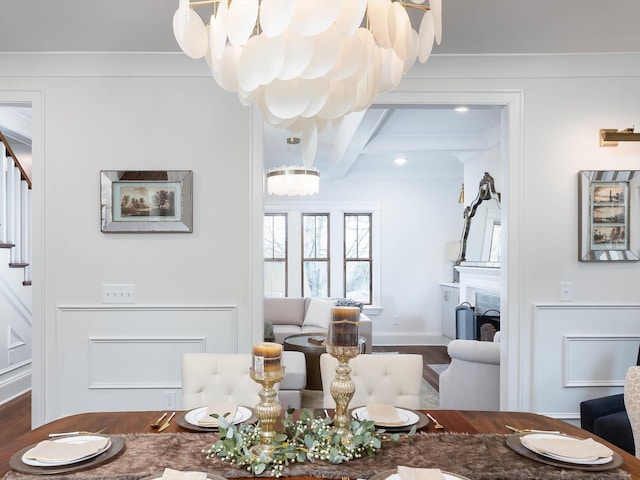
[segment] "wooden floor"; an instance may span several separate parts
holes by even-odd
[[[2,419],[3,428],[0,431],[0,446],[10,444],[12,439],[31,430],[31,393],[28,392],[0,406],[0,419]]]
[[[12,439],[22,434],[31,430],[31,393],[28,392],[15,399],[0,406],[0,418],[3,424],[0,430],[0,447],[10,443]],[[380,352],[416,353],[423,355],[423,378],[437,390],[438,388],[438,375],[426,365],[430,364],[441,364],[450,363],[450,358],[448,357],[446,347],[431,346],[427,347],[421,346],[405,346],[399,347],[374,347],[373,352]]]

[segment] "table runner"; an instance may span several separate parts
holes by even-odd
[[[561,479],[589,480],[594,479],[629,479],[630,475],[619,469],[600,472],[586,472],[579,470],[563,469],[543,464],[527,458],[511,450],[505,443],[507,436],[491,434],[421,434],[410,438],[403,438],[397,442],[385,442],[381,450],[374,456],[334,465],[323,462],[296,463],[284,468],[282,476],[310,476],[322,478],[339,478],[347,476],[353,479],[366,479],[382,471],[402,465],[414,467],[437,468],[466,476],[475,480]],[[90,469],[62,475],[28,475],[13,471],[8,472],[3,480],[135,480],[155,474],[161,474],[165,467],[186,471],[202,471],[230,478],[246,477],[251,476],[247,470],[230,464],[216,457],[207,459],[204,453],[217,440],[214,433],[181,433],[177,434],[131,434],[121,435],[126,445],[125,451],[109,463]]]

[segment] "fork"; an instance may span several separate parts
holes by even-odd
[[[162,416],[158,418],[155,422],[150,424],[150,427],[153,429],[159,428],[160,424],[161,424],[160,422],[167,416],[167,412],[164,412]]]
[[[437,429],[444,429],[444,426],[437,421],[431,414],[427,413],[427,417],[434,422],[434,428]]]
[[[561,434],[561,432],[557,431],[538,430],[534,429],[520,429],[513,427],[509,425],[505,425],[506,428],[514,432],[519,433],[540,433],[557,434]]]

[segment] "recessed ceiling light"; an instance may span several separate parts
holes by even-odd
[[[469,110],[468,107],[462,106],[460,106],[455,108],[455,111],[459,113],[464,113],[468,111]]]
[[[406,158],[402,157],[397,157],[394,161],[395,164],[399,166],[405,165],[404,164],[407,162]]]

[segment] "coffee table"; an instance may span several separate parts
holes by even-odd
[[[304,353],[306,361],[306,377],[307,375],[306,389],[313,390],[322,390],[322,381],[320,369],[320,356],[326,352],[326,345],[314,343],[310,341],[311,337],[323,337],[327,334],[324,332],[313,333],[297,334],[285,338],[283,342],[284,350],[291,351],[298,351]],[[365,349],[366,339],[360,335],[359,344],[361,353],[364,353]]]

